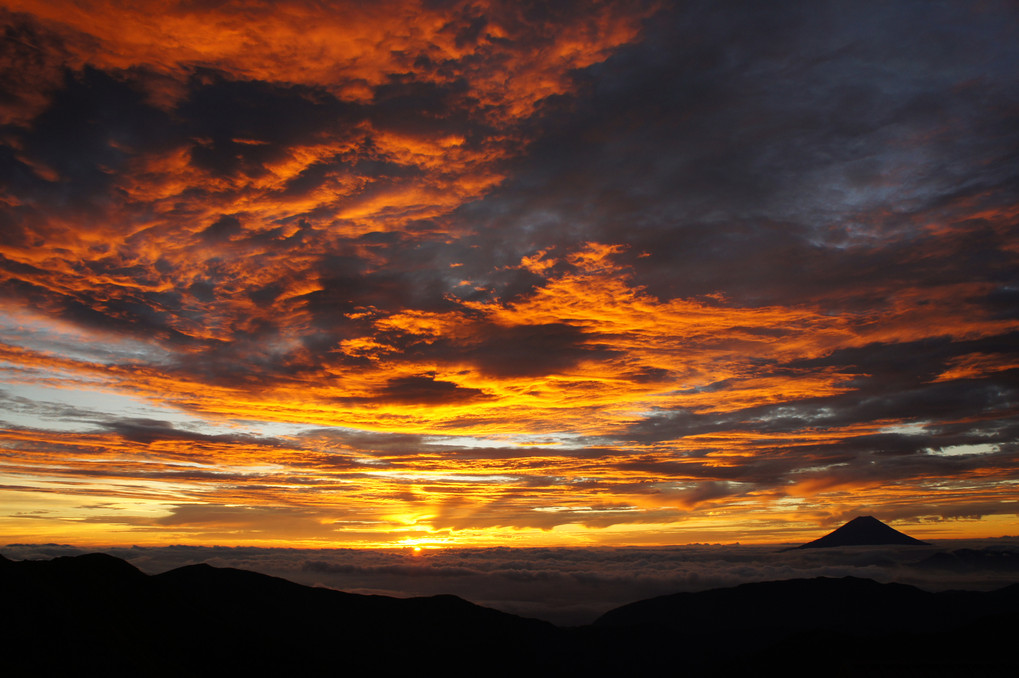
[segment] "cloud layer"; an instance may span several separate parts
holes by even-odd
[[[1012,539],[945,541],[922,547],[863,547],[784,552],[774,547],[700,544],[661,548],[509,548],[413,550],[231,548],[182,546],[105,549],[151,574],[197,563],[253,570],[309,585],[362,593],[402,597],[454,594],[486,606],[567,626],[587,624],[610,609],[641,599],[684,591],[699,591],[751,582],[798,578],[858,576],[880,581],[906,583],[929,590],[992,590],[1014,583],[1019,569],[1019,541]],[[51,544],[35,545],[5,545],[2,555],[14,559],[43,559],[83,553],[81,548]]]

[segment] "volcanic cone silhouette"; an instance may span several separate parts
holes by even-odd
[[[825,536],[795,548],[799,549],[870,545],[927,545],[927,543],[913,538],[898,531],[871,516],[861,516],[853,519],[839,528]]]

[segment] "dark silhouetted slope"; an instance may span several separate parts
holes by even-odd
[[[904,584],[882,584],[871,580],[852,577],[836,578],[819,578],[750,583],[730,588],[669,595],[632,603],[610,611],[594,622],[600,626],[631,626],[643,624],[665,624],[691,633],[704,626],[722,632],[761,628],[771,633],[795,632],[825,628],[840,630],[866,629],[877,632],[903,630],[942,629],[947,622],[956,624],[986,613],[984,606],[976,603],[983,594],[971,592],[932,593]]]
[[[839,528],[825,536],[795,548],[801,549],[874,545],[927,545],[926,543],[911,537],[900,532],[871,516],[861,516],[853,519]]]
[[[959,591],[933,593],[902,584],[881,584],[864,578],[821,578],[743,584],[732,588],[664,596],[634,603],[612,610],[597,620],[590,633],[604,642],[620,638],[639,657],[653,657],[655,645],[680,637],[698,652],[698,671],[711,669],[721,675],[751,675],[768,668],[784,675],[1011,675],[1019,665],[1004,637],[1019,630],[1019,584],[991,593]],[[665,670],[666,663],[648,660],[643,671]]]
[[[452,596],[406,599],[359,595],[299,585],[282,579],[241,570],[195,565],[148,577],[126,562],[108,556],[94,554],[48,561],[9,561],[0,566],[0,590],[6,610],[0,627],[5,668],[12,675],[59,675],[95,671],[103,675],[276,675],[428,673],[438,660],[462,671],[514,649],[493,668],[492,675],[516,675],[527,667],[548,662],[547,649],[556,645],[548,638],[559,631],[553,625],[484,608]]]

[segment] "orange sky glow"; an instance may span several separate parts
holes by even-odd
[[[267,546],[571,546],[802,542],[856,515],[872,514],[921,539],[1019,535],[1019,198],[1015,174],[1017,82],[1007,35],[1019,25],[1014,12],[953,6],[929,17],[941,38],[892,40],[908,17],[889,10],[869,23],[827,14],[697,16],[654,2],[539,3],[397,0],[329,5],[315,2],[8,2],[0,10],[4,31],[0,148],[0,541],[91,545],[240,544]],[[940,51],[946,42],[959,50],[949,69]]]

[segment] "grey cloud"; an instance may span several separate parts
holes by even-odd
[[[167,114],[146,103],[144,92],[139,88],[93,68],[85,68],[77,74],[66,70],[63,87],[55,92],[48,108],[37,117],[28,129],[18,130],[23,156],[50,169],[56,174],[57,181],[38,180],[24,187],[26,193],[33,196],[37,205],[45,205],[47,210],[73,212],[84,225],[88,223],[83,217],[102,217],[106,203],[104,196],[109,192],[118,173],[124,170],[131,155],[169,148],[179,136],[173,132],[173,125]]]
[[[175,440],[199,442],[212,442],[230,444],[239,444],[280,445],[280,440],[249,435],[227,434],[209,434],[180,429],[169,421],[146,418],[125,418],[100,423],[103,428],[119,435],[126,440],[145,444],[165,440]]]
[[[195,165],[219,176],[230,176],[240,173],[256,176],[266,173],[265,165],[284,157],[292,145],[309,143],[325,131],[342,138],[364,116],[359,106],[341,102],[323,90],[309,87],[279,85],[265,82],[233,80],[213,71],[198,70],[191,79],[187,98],[175,113],[186,121],[186,129],[195,140],[191,147],[191,157]]]
[[[468,360],[476,364],[483,373],[498,377],[538,376],[567,370],[581,360],[605,357],[616,352],[607,347],[590,345],[585,340],[584,333],[580,328],[564,323],[548,323],[544,324],[507,327],[489,326],[485,331],[479,343],[462,348],[462,355]]]
[[[212,224],[200,233],[200,237],[206,241],[215,243],[224,241],[229,239],[233,236],[241,234],[243,230],[240,220],[234,215],[223,215]]]
[[[103,413],[79,406],[25,397],[0,388],[0,411],[14,413],[29,414],[45,418],[74,423],[91,424],[107,416]]]
[[[848,5],[836,2],[724,5],[700,1],[664,11],[647,25],[644,40],[577,74],[586,94],[552,108],[540,122],[544,133],[515,167],[512,179],[490,197],[463,210],[465,218],[492,225],[483,235],[490,251],[511,256],[581,240],[628,241],[637,282],[665,298],[723,292],[739,304],[824,298],[829,306],[842,295],[871,297],[873,287],[896,281],[933,281],[975,271],[966,261],[971,255],[985,262],[981,275],[990,277],[1011,267],[980,233],[948,252],[917,226],[926,220],[951,221],[955,204],[1002,205],[1014,198],[1017,136],[1014,118],[1019,82],[1005,64],[1019,57],[1014,46],[1015,23],[965,4],[875,3]],[[882,233],[882,248],[875,251],[871,233]]]
[[[431,404],[469,401],[477,399],[483,395],[482,390],[461,387],[454,383],[423,376],[415,376],[390,379],[380,394],[381,399],[395,402]]]
[[[809,428],[835,428],[885,419],[925,426],[909,435],[847,436],[843,442],[833,443],[835,450],[848,439],[864,446],[871,444],[900,448],[911,440],[921,447],[972,442],[977,436],[990,443],[1006,442],[1011,426],[1011,405],[1019,385],[1016,370],[1005,370],[969,379],[934,381],[947,369],[953,359],[975,353],[1005,357],[1014,354],[1015,334],[1011,333],[972,341],[954,341],[944,338],[894,344],[871,344],[863,347],[836,350],[821,358],[795,361],[772,368],[775,374],[804,369],[836,368],[850,377],[844,384],[852,388],[844,394],[789,401],[721,413],[701,413],[687,409],[659,410],[632,426],[622,439],[645,442],[677,439],[687,436],[731,430],[781,434]],[[932,423],[944,420],[956,420],[951,426]]]

